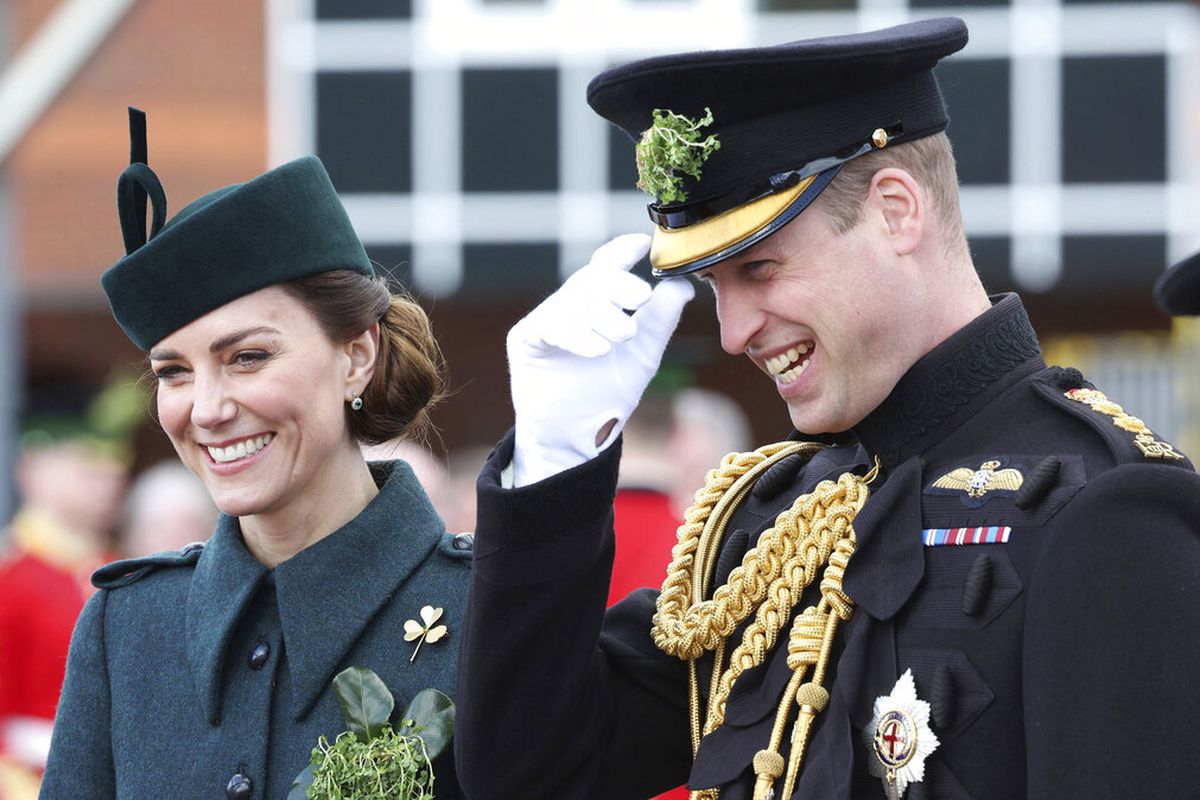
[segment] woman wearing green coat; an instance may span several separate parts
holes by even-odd
[[[451,694],[471,544],[470,535],[449,535],[406,463],[367,464],[359,446],[405,435],[425,422],[427,409],[444,391],[441,357],[423,310],[377,277],[319,160],[306,157],[198,199],[165,224],[165,194],[145,161],[144,118],[131,112],[135,158],[118,183],[118,204],[127,254],[101,278],[117,321],[147,356],[156,379],[158,420],[184,463],[201,478],[222,515],[208,545],[105,567],[93,579],[99,589],[78,619],[41,797],[68,800],[119,798],[284,798],[322,736],[331,740],[346,727],[330,682],[347,666],[368,667],[390,687],[400,708],[426,686]],[[433,763],[438,799],[459,797],[449,749]],[[154,219],[146,235],[146,196]]]

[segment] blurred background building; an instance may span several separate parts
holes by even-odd
[[[115,366],[139,365],[141,357],[112,321],[98,285],[98,274],[123,253],[114,208],[115,178],[128,160],[125,106],[148,111],[150,162],[164,182],[172,213],[204,192],[313,151],[323,158],[371,255],[426,305],[445,350],[456,392],[434,415],[442,434],[433,449],[453,453],[498,439],[510,423],[503,341],[507,328],[612,234],[649,228],[628,142],[586,107],[585,86],[592,75],[615,62],[676,50],[753,46],[946,14],[962,15],[971,29],[971,45],[939,67],[960,162],[967,229],[988,289],[1022,291],[1051,360],[1075,362],[1110,394],[1187,452],[1200,453],[1200,346],[1195,328],[1163,318],[1151,305],[1150,284],[1169,263],[1199,248],[1200,9],[1191,3],[1054,0],[204,0],[4,0],[0,5],[0,432],[0,463],[12,463],[17,411],[32,387],[66,381],[99,384]],[[694,384],[730,395],[748,412],[757,441],[782,436],[788,430],[774,391],[749,363],[720,353],[709,300],[700,293],[667,357]],[[150,426],[138,437],[136,471],[171,454],[165,437]],[[0,519],[12,509],[10,470],[0,468]]]

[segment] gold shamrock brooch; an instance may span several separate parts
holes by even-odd
[[[425,605],[420,610],[421,623],[411,618],[404,623],[404,641],[416,641],[417,645],[410,659],[410,664],[414,661],[423,643],[427,641],[431,644],[435,643],[446,635],[447,629],[444,624],[434,625],[443,616],[443,609]]]

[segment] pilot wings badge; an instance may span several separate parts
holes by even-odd
[[[873,776],[882,778],[885,793],[889,800],[900,800],[909,784],[923,781],[925,761],[941,744],[929,725],[931,709],[929,703],[917,697],[912,673],[910,668],[900,677],[889,695],[881,696],[875,700],[872,720],[862,732],[867,748],[876,756],[868,765]]]
[[[927,491],[931,494],[959,494],[965,506],[975,508],[984,504],[991,496],[1014,495],[1024,482],[1024,477],[1017,468],[1000,468],[1002,462],[997,459],[983,461],[978,469],[974,470],[964,467],[957,468],[933,481]]]

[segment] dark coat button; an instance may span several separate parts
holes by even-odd
[[[249,665],[252,669],[257,670],[262,668],[268,659],[270,652],[270,646],[265,642],[259,642],[254,646],[249,655],[248,660]]]
[[[228,800],[248,800],[252,797],[253,789],[250,779],[239,773],[232,776],[229,781],[226,788],[226,793]]]
[[[464,551],[472,550],[474,545],[474,533],[468,532],[456,534],[453,539],[452,545],[455,550]]]

